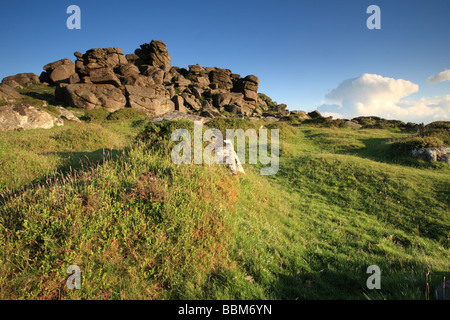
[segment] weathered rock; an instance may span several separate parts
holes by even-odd
[[[71,84],[80,83],[81,81],[81,80],[78,74],[76,73],[75,73],[71,75],[69,79],[69,83]]]
[[[155,84],[154,83],[153,79],[151,77],[147,77],[143,75],[139,74],[132,74],[125,76],[121,76],[120,79],[123,85],[129,85],[141,87],[145,87],[151,85]]]
[[[171,67],[171,62],[170,54],[168,53],[166,44],[164,42],[156,40],[152,40],[150,44],[146,43],[140,46],[140,49],[135,49],[135,54],[141,59],[143,63],[153,66],[158,67],[165,71],[169,71]]]
[[[242,108],[241,106],[233,105],[227,105],[223,108],[228,112],[234,114],[243,114]]]
[[[195,97],[199,99],[200,98],[201,98],[204,91],[204,90],[196,86],[194,86],[191,91],[192,91],[192,93]]]
[[[210,107],[205,107],[207,108],[203,108],[200,114],[200,116],[210,118],[225,118],[225,116],[220,113],[217,109]]]
[[[191,81],[187,79],[183,76],[180,74],[176,79],[174,82],[174,84],[178,87],[186,87],[191,84]]]
[[[228,105],[235,105],[240,106],[243,104],[244,100],[244,94],[240,93],[222,93],[215,95],[213,103],[217,108],[222,107]]]
[[[363,126],[353,121],[349,120],[347,121],[345,121],[345,125],[349,127],[360,128]]]
[[[309,117],[310,115],[311,119],[325,118],[320,114],[320,112],[316,110],[315,111],[309,112],[308,115]]]
[[[252,101],[257,102],[258,96],[257,92],[258,90],[259,80],[256,76],[252,75],[248,75],[250,76],[246,76],[243,80],[242,78],[235,80],[233,88],[234,93],[235,92],[240,92],[244,94],[244,98],[249,101]]]
[[[210,81],[208,77],[206,76],[200,76],[202,77],[197,77],[196,80],[196,84],[197,82],[200,87],[208,87],[210,85]]]
[[[48,75],[48,77],[50,80],[50,84],[69,83],[69,79],[75,72],[75,64],[69,59],[65,58],[48,64],[43,67],[43,68]]]
[[[121,87],[121,83],[120,81],[114,73],[111,68],[105,67],[106,68],[102,68],[90,70],[89,77],[90,77],[90,81],[95,84],[111,84],[117,87]]]
[[[121,90],[109,84],[86,84],[69,84],[57,89],[60,93],[55,92],[55,96],[62,97],[64,102],[69,105],[78,108],[90,110],[88,109],[106,108],[108,111],[113,112],[125,107],[127,101]]]
[[[267,116],[269,117],[265,117],[264,120],[270,122],[274,122],[279,121],[279,119],[275,117],[271,116]]]
[[[8,101],[11,99],[18,99],[22,98],[22,95],[15,90],[15,89],[10,86],[3,83],[1,84],[0,85],[0,101],[5,100],[3,101]],[[9,80],[8,83],[11,83]],[[16,81],[12,80],[13,81],[15,82]]]
[[[185,92],[182,95],[183,98],[185,102],[185,105],[191,108],[192,109],[197,111],[201,109],[201,104],[196,101],[195,96],[194,96]]]
[[[143,64],[144,62],[142,61],[138,55],[134,54],[129,54],[125,55],[125,57],[127,60],[129,64],[133,64],[137,66]]]
[[[205,72],[205,69],[198,64],[194,65],[190,65],[188,66],[189,68],[189,72],[194,74],[198,75]]]
[[[183,113],[187,113],[187,110],[185,106],[184,105],[184,99],[183,97],[179,95],[175,95],[172,99],[175,105],[175,110]]]
[[[18,74],[6,77],[2,80],[2,84],[10,85],[9,84],[10,81],[14,81],[19,84],[22,85],[28,85],[34,83],[40,83],[39,77],[36,74],[32,73],[20,73]]]
[[[76,122],[80,123],[81,121],[79,118],[74,115],[72,111],[67,110],[67,109],[60,106],[55,107],[57,108],[60,113],[60,117],[63,119],[68,119],[66,120]]]
[[[160,69],[159,67],[149,66],[141,73],[144,75],[152,78],[153,82],[156,84],[163,84],[164,80],[165,73],[164,70]]]
[[[298,119],[302,120],[311,119],[307,114],[305,111],[297,110],[295,110],[290,112],[291,114],[296,116]]]
[[[116,68],[116,72],[121,75],[126,77],[129,76],[134,75],[138,75],[140,72],[139,68],[135,65],[130,63],[128,64],[120,65],[120,66]]]
[[[63,120],[56,117],[43,110],[27,105],[19,104],[17,105],[10,105],[0,106],[0,131],[15,130],[25,130],[42,128],[47,129],[57,126],[61,126],[64,124]]]
[[[150,115],[158,115],[166,113],[175,110],[175,103],[168,98],[162,93],[158,87],[140,87],[126,85],[126,93],[130,107],[132,108]]]
[[[82,57],[77,56],[77,60],[75,64],[77,72],[81,75],[89,75],[91,70],[103,68],[109,68],[113,69],[123,64],[127,64],[128,60],[124,57],[123,52],[120,48],[95,48],[87,51]]]
[[[435,147],[412,150],[411,155],[416,158],[422,159],[428,161],[439,161],[444,162],[450,165],[450,147],[441,146],[443,147]]]
[[[231,77],[231,71],[227,69],[223,69],[217,68],[216,69],[210,72],[209,73],[210,87],[213,89],[224,89],[229,90],[233,88],[233,83]]]

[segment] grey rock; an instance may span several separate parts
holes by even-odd
[[[82,121],[76,116],[75,116],[73,112],[66,109],[61,106],[58,106],[56,107],[60,113],[60,117],[69,121],[77,122],[79,123]]]
[[[16,105],[10,105],[0,106],[0,131],[18,130],[43,129],[48,129],[57,126],[61,126],[64,124],[63,120],[50,114],[43,110],[27,105],[20,104]]]

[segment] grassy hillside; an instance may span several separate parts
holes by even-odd
[[[449,204],[450,170],[446,164],[433,164],[393,154],[391,144],[412,134],[394,128],[372,129],[331,128],[282,122],[264,125],[268,128],[279,128],[281,146],[280,169],[275,176],[260,176],[258,166],[244,165],[247,176],[233,177],[222,166],[192,165],[175,166],[170,159],[170,133],[177,127],[193,128],[184,122],[145,126],[144,121],[116,121],[106,120],[45,130],[0,133],[1,188],[0,203],[0,298],[87,299],[405,299],[426,299],[427,290],[450,276],[450,215]],[[77,264],[82,270],[82,289],[71,291],[66,288],[67,266]],[[367,266],[376,264],[382,269],[381,290],[370,290],[366,288]],[[218,128],[243,125],[237,121],[227,123],[216,121],[211,124]],[[56,170],[60,173],[52,178],[46,177]]]

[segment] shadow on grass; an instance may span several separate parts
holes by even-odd
[[[28,91],[29,92],[25,92],[21,93],[22,95],[30,97],[34,99],[43,100],[47,101],[49,103],[53,103],[55,99],[54,94],[52,94],[44,92],[40,92]]]
[[[365,146],[362,148],[338,151],[335,153],[357,156],[361,158],[364,158],[383,163],[401,165],[418,168],[431,169],[437,169],[445,167],[444,163],[435,162],[431,162],[413,158],[413,157],[406,154],[402,154],[392,149],[390,144],[391,138],[370,138],[366,139],[359,139]]]
[[[207,299],[215,299],[214,294],[222,290],[226,291],[227,299],[238,300],[242,299],[285,300],[383,300],[420,300],[435,300],[435,289],[449,277],[449,272],[436,271],[428,273],[429,269],[424,265],[414,265],[414,271],[408,272],[400,270],[392,270],[386,265],[379,264],[380,272],[379,284],[381,289],[369,289],[366,283],[374,284],[373,271],[367,272],[369,265],[349,266],[341,271],[329,270],[324,260],[324,265],[319,267],[317,272],[290,272],[286,270],[284,272],[272,271],[274,276],[270,282],[265,281],[250,273],[252,278],[251,282],[237,280],[238,276],[234,272],[226,271],[218,271],[210,275],[209,281],[202,286],[202,290],[205,294]],[[254,291],[253,286],[264,288],[264,293],[258,290]]]
[[[62,159],[63,164],[59,166],[55,172],[68,173],[74,170],[81,170],[86,168],[90,168],[104,162],[104,161],[116,159],[120,155],[124,153],[125,149],[118,150],[114,149],[100,149],[90,152],[49,152],[44,155],[56,155]]]
[[[3,191],[3,195],[0,199],[0,205],[4,204],[11,195],[18,195],[30,189],[36,188],[37,186],[50,185],[71,175],[75,175],[77,172],[89,170],[107,161],[116,159],[125,153],[130,148],[125,148],[120,150],[112,149],[100,149],[90,152],[48,152],[43,155],[56,155],[62,159],[62,164],[58,166],[55,170],[46,176],[42,176],[19,188],[7,191]]]

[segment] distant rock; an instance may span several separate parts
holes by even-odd
[[[320,113],[319,111],[315,110],[316,111],[309,112],[308,115],[312,119],[324,118]]]
[[[295,111],[291,111],[290,113],[298,118],[298,119],[303,120],[311,119],[311,118],[305,111],[297,110],[293,110]]]
[[[360,128],[363,126],[353,121],[349,120],[347,120],[346,122],[345,120],[345,125],[349,127]]]
[[[20,104],[16,105],[10,105],[0,106],[0,131],[19,130],[40,129],[38,128],[49,129],[55,126],[61,126],[64,124],[63,120],[43,110],[27,105]]]
[[[39,77],[36,74],[32,73],[20,73],[18,74],[6,77],[2,80],[2,84],[10,85],[9,84],[9,82],[13,81],[21,85],[28,85],[34,83],[40,83]]]

